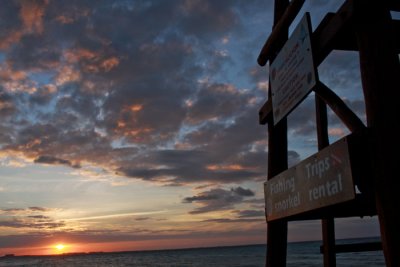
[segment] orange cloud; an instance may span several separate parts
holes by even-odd
[[[48,3],[48,1],[41,2],[41,5],[39,2],[35,1],[23,1],[22,4],[20,12],[20,16],[25,28],[25,31],[29,33],[37,33],[41,34],[43,31],[43,17],[45,13],[45,8]]]
[[[94,52],[90,50],[81,48],[77,49],[71,50],[65,50],[63,53],[64,58],[65,58],[68,63],[76,63],[84,59],[93,59],[97,57],[99,55]]]
[[[57,17],[56,20],[57,21],[61,23],[62,24],[70,24],[74,22],[74,19],[70,17],[68,17],[64,15],[61,15]]]
[[[115,67],[119,65],[119,59],[116,57],[111,57],[111,58],[104,60],[101,64],[102,69],[107,72],[114,68]]]
[[[59,73],[56,78],[56,84],[58,85],[62,85],[69,82],[79,81],[81,77],[79,72],[70,66],[65,66],[61,68]]]
[[[218,171],[233,171],[242,170],[246,169],[246,168],[238,164],[231,164],[227,165],[207,165],[206,168],[207,170]]]
[[[7,36],[6,37],[1,39],[0,42],[0,49],[5,49],[9,48],[12,44],[19,42],[23,34],[22,31],[15,31],[13,32],[12,32]]]
[[[6,80],[19,81],[24,79],[28,76],[27,75],[24,71],[15,71],[10,67],[10,63],[8,61],[6,64],[0,65],[0,77],[2,80]]]
[[[133,112],[137,112],[141,110],[142,110],[143,106],[139,104],[135,104],[130,106],[130,110]]]
[[[23,25],[21,29],[15,30],[0,40],[0,49],[7,49],[13,44],[19,42],[24,34],[30,34],[35,33],[39,34],[43,33],[44,28],[43,25],[43,17],[45,13],[45,8],[49,2],[46,0],[41,2],[35,1],[23,1],[21,7],[19,16],[20,16]]]

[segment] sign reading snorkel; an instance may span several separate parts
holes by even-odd
[[[355,198],[355,192],[350,160],[348,146],[348,140],[345,138],[340,140],[301,162],[297,165],[283,172],[269,180],[264,184],[264,188],[266,204],[266,209],[267,221],[271,221],[277,219],[286,217],[308,211],[347,201]]]
[[[306,13],[292,34],[290,38],[285,44],[273,62],[270,67],[270,77],[272,98],[273,116],[275,125],[295,108],[308,94],[316,84],[318,79],[316,70],[314,66],[310,35],[311,29],[310,14]]]

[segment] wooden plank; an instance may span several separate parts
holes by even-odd
[[[290,221],[297,220],[324,219],[328,219],[334,217],[355,217],[372,216],[376,215],[375,196],[371,192],[371,188],[373,188],[372,177],[372,170],[368,145],[370,138],[368,133],[364,132],[362,133],[352,134],[346,137],[347,141],[348,141],[350,161],[352,166],[351,170],[354,181],[358,188],[361,192],[356,195],[355,199],[344,203],[345,204],[338,204],[311,211],[288,217],[286,219]]]
[[[321,64],[324,59],[334,50],[358,51],[358,46],[352,24],[353,22],[352,18],[354,9],[354,1],[351,0],[346,2],[338,11],[337,13],[329,13],[326,15],[312,35],[313,42],[314,58],[316,65]],[[272,105],[271,100],[267,100],[259,111],[259,123],[263,125],[267,123],[269,117],[272,116]],[[391,23],[394,31],[393,38],[396,45],[397,53],[400,53],[400,20],[393,20]]]
[[[316,94],[328,104],[329,106],[341,120],[348,128],[351,132],[362,131],[366,128],[361,120],[344,102],[344,101],[325,85],[321,82],[318,82],[317,86],[315,86],[314,90]]]
[[[388,4],[390,10],[400,12],[400,2],[397,0],[390,0],[389,2],[389,6]]]
[[[391,23],[391,18],[389,10],[373,1],[359,0],[356,7],[360,11],[356,20],[356,34],[359,46],[362,84],[365,98],[368,127],[373,130],[373,137],[370,144],[370,149],[373,157],[374,175],[375,173],[374,186],[377,209],[379,218],[383,249],[387,267],[400,266],[400,232],[397,228],[400,224],[400,218],[398,194],[399,194],[397,185],[399,176],[398,167],[398,151],[400,151],[400,143],[397,139],[400,135],[400,118],[398,108],[400,96],[399,84],[400,70],[400,65],[395,42],[393,38],[394,32]]]
[[[287,169],[288,165],[287,125],[287,121],[286,118],[274,127],[273,123],[268,123],[268,177],[266,178],[270,179],[277,174]],[[267,240],[266,263],[266,267],[286,267],[287,247],[287,242],[288,224],[286,220],[267,223]],[[289,4],[289,0],[275,0],[274,9],[274,29],[276,29],[278,22],[281,21],[282,17],[286,11]],[[287,40],[288,32],[288,27],[282,27],[275,41],[277,45],[282,45]],[[268,94],[268,98],[271,99],[271,92],[269,89]],[[271,57],[271,63],[274,59],[274,56]]]
[[[329,54],[335,47],[335,44],[341,32],[348,27],[351,23],[352,18],[354,9],[354,0],[347,0],[339,9],[334,15],[331,13],[327,15],[327,16],[317,28],[314,32],[313,37],[313,46],[315,65],[318,66]]]
[[[270,97],[268,100],[268,101],[265,102],[262,107],[259,111],[259,123],[263,125],[265,125],[268,121],[272,119],[272,102]]]
[[[336,255],[334,250],[335,242],[335,230],[334,217],[323,219],[321,221],[322,230],[323,246],[323,252],[324,267],[336,267]],[[318,150],[321,150],[328,146],[329,146],[328,121],[327,114],[327,107],[324,101],[317,95],[315,96],[316,118],[317,130]]]
[[[362,194],[356,194],[356,198],[350,201],[311,211],[291,216],[285,219],[288,221],[296,221],[313,220],[328,219],[333,217],[336,218],[361,217],[369,217],[376,216],[377,214],[375,202],[373,198],[363,196]]]
[[[350,23],[353,10],[353,1],[346,1],[344,5],[339,9],[337,13],[328,13],[314,32],[312,36],[315,66],[319,65],[335,47],[335,41],[339,38],[337,37],[344,28],[347,28]],[[273,49],[272,43],[277,37],[279,33],[275,33],[273,37],[271,33],[271,35],[262,49],[259,57],[260,65],[265,65],[268,60],[273,54],[271,51],[278,52]],[[269,98],[262,107],[259,112],[259,123],[264,125],[272,116],[272,100]],[[282,32],[282,29],[278,30]]]
[[[393,40],[395,44],[396,52],[400,54],[400,20],[393,20],[391,21],[392,25],[392,28],[394,33],[393,34]],[[400,6],[400,1],[399,4]],[[400,13],[400,10],[399,11]]]
[[[351,200],[355,198],[354,184],[351,170],[357,166],[350,166],[350,158],[348,148],[348,138],[345,137],[326,148],[302,161],[298,164],[268,180],[264,185],[265,198],[266,202],[267,221],[271,221],[283,218],[324,207]]]
[[[265,66],[268,60],[275,56],[280,49],[281,48],[281,44],[279,40],[281,37],[285,35],[285,31],[287,31],[290,25],[293,21],[297,15],[306,0],[292,0],[286,9],[282,16],[278,21],[271,34],[265,43],[258,57],[257,61],[260,66]]]

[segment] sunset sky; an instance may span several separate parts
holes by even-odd
[[[177,0],[165,1],[57,0],[28,1],[2,1],[0,13],[0,254],[50,254],[63,252],[159,249],[265,243],[266,237],[263,186],[267,171],[267,127],[258,124],[258,110],[267,99],[268,81],[268,67],[258,67],[256,59],[272,28],[273,0]],[[320,80],[329,86],[365,121],[365,116],[357,53],[335,51],[318,69]],[[313,98],[311,94],[289,117],[289,164],[293,165],[317,151]],[[376,218],[337,220],[337,238],[379,235]],[[320,221],[289,223],[289,241],[314,240],[321,238]],[[306,11],[310,11],[314,30],[327,11],[336,11],[343,1],[311,0],[306,2],[294,26]],[[329,115],[331,142],[350,133],[331,111]]]

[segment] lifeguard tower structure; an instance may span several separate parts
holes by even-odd
[[[400,0],[346,0],[336,13],[328,13],[313,31],[311,27],[309,14],[299,14],[305,0],[275,0],[273,30],[263,47],[257,61],[262,67],[269,61],[270,71],[270,88],[267,100],[259,111],[259,124],[268,124],[268,181],[264,184],[266,203],[267,235],[267,267],[277,267],[286,266],[287,246],[287,226],[289,221],[317,219],[321,219],[323,243],[321,247],[325,267],[336,267],[336,253],[342,252],[383,249],[386,265],[392,267],[400,267],[400,205],[398,183],[400,179],[400,140],[400,88],[398,80],[400,76],[399,54],[400,50],[400,21],[392,19],[391,12],[400,12]],[[333,50],[357,51],[359,55],[362,87],[366,108],[367,124],[362,121],[339,97],[318,78],[317,68]],[[287,128],[287,115],[291,112],[295,112],[296,107],[312,90],[315,94],[316,120],[319,152],[296,165],[288,169]],[[334,218],[378,215],[382,242],[378,244],[372,243],[340,246],[335,244]],[[349,130],[351,134],[332,144],[329,144],[327,112],[328,105]],[[304,16],[288,39],[288,29],[298,15]]]

